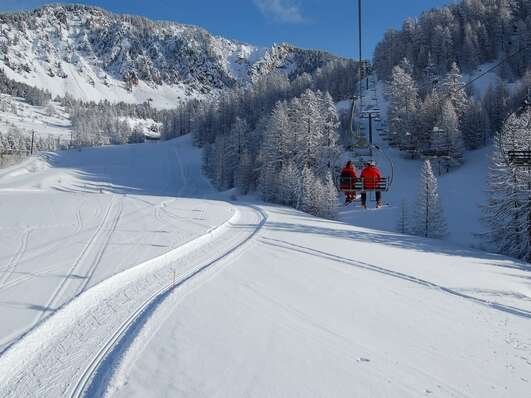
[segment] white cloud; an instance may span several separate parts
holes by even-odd
[[[254,0],[255,5],[257,6],[264,16],[273,20],[286,23],[299,23],[304,22],[305,18],[303,16],[299,3],[294,0]]]

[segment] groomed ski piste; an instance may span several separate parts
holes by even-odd
[[[295,210],[228,193],[216,193],[201,173],[201,154],[188,136],[166,142],[75,150],[32,157],[20,165],[0,171],[0,396],[5,397],[180,397],[310,397],[528,397],[531,386],[531,275],[529,265],[450,242],[430,240],[313,217]],[[401,180],[418,178],[402,170]]]

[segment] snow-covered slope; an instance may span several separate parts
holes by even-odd
[[[383,150],[374,152],[374,158],[385,176],[393,176],[393,183],[390,191],[382,193],[386,207],[374,211],[375,203],[370,201],[368,210],[360,209],[359,202],[341,210],[341,220],[362,227],[391,231],[397,231],[402,202],[406,203],[410,221],[417,197],[419,176],[423,161],[409,159],[397,149],[390,148],[380,136],[380,132],[388,130],[387,119],[387,102],[384,95],[385,84],[373,77],[364,101],[364,110],[379,109],[382,119],[373,123],[373,142]],[[488,147],[473,151],[465,153],[465,164],[447,174],[444,167],[440,170],[437,161],[433,161],[434,173],[438,176],[439,192],[447,220],[449,234],[446,239],[452,242],[472,247],[479,247],[481,242],[476,238],[484,229],[480,222],[481,206],[486,203],[487,174],[492,147]],[[352,155],[345,154],[344,161]],[[339,104],[346,109],[347,104]],[[388,159],[392,162],[392,167]]]
[[[0,395],[8,397],[31,396],[165,396],[242,396],[508,397],[528,397],[531,367],[531,270],[522,263],[455,245],[319,219],[288,208],[257,203],[208,201],[217,196],[200,174],[200,153],[191,147],[189,136],[168,143],[119,146],[61,153],[30,161],[0,173],[0,236],[2,336],[5,345],[27,328],[31,329],[0,356]]]
[[[232,215],[231,207],[223,203],[184,199],[188,195],[208,195],[211,189],[207,181],[190,173],[199,169],[199,156],[187,139],[163,145],[152,144],[69,151],[30,158],[19,165],[0,171],[0,317],[5,321],[0,323],[0,351],[17,339],[27,330],[55,311],[64,303],[108,277],[171,250],[185,242],[204,233]],[[194,184],[188,185],[188,180],[193,178]]]
[[[0,94],[0,132],[7,133],[10,128],[14,127],[22,133],[27,135],[33,132],[42,137],[52,136],[56,138],[69,139],[71,133],[69,116],[59,104],[52,102],[47,107],[30,105],[24,99],[15,97],[5,94]]]
[[[55,96],[68,94],[81,99],[98,101],[104,99],[137,103],[151,100],[153,106],[168,108],[174,106],[180,100],[204,95],[213,91],[246,83],[275,70],[281,70],[293,75],[311,71],[336,57],[320,51],[298,49],[284,44],[265,49],[213,36],[201,28],[169,22],[154,22],[141,17],[113,14],[98,8],[80,5],[49,5],[32,11],[0,15],[0,51],[3,55],[0,64],[9,78],[48,90]]]

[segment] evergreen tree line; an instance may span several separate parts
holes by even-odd
[[[308,89],[301,95],[290,100],[279,100],[270,113],[261,117],[255,129],[250,130],[248,121],[237,116],[231,129],[225,134],[217,135],[213,143],[206,143],[204,153],[204,171],[218,189],[238,188],[241,192],[258,191],[265,200],[295,207],[312,214],[328,217],[334,217],[337,200],[337,190],[333,181],[333,168],[341,150],[338,144],[338,117],[332,97],[327,93]]]
[[[223,90],[213,97],[205,100],[191,100],[180,104],[173,109],[165,110],[157,110],[147,102],[142,104],[112,103],[106,100],[97,103],[77,100],[69,96],[57,98],[69,113],[72,123],[74,145],[81,146],[99,145],[108,143],[115,144],[142,142],[143,137],[119,118],[128,117],[143,119],[151,119],[162,124],[161,133],[163,139],[170,139],[194,132],[195,142],[200,146],[213,143],[219,134],[227,134],[231,129],[236,117],[245,119],[250,129],[254,129],[263,115],[271,111],[277,101],[289,99],[300,95],[308,88],[329,92],[337,100],[348,98],[355,85],[357,70],[355,62],[343,60],[335,60],[318,69],[312,74],[304,73],[291,80],[285,73],[273,72],[257,79],[250,86]]]
[[[480,235],[488,249],[531,263],[531,163],[517,162],[511,157],[511,151],[523,151],[527,154],[531,153],[531,141],[529,135],[531,131],[531,105],[525,105],[506,119],[499,134],[494,137],[494,149],[490,164],[488,178],[488,198],[482,209],[482,221],[487,230]],[[420,174],[417,198],[413,210],[404,199],[401,204],[397,229],[400,233],[408,233],[430,238],[444,238],[447,234],[447,227],[437,188],[437,180],[431,167],[430,161],[426,159]]]
[[[358,71],[355,62],[344,60],[336,60],[328,63],[311,74],[303,73],[292,80],[283,72],[272,72],[255,80],[252,85],[222,91],[216,96],[209,100],[203,101],[193,101],[183,104],[174,110],[161,112],[157,120],[164,123],[164,138],[169,139],[185,134],[192,131],[197,144],[201,146],[207,143],[213,143],[217,135],[228,133],[237,116],[246,120],[250,129],[256,128],[261,118],[271,112],[274,106],[278,101],[287,100],[299,96],[308,89],[317,90],[328,93],[337,101],[350,97],[356,85]]]
[[[489,171],[488,184],[488,201],[483,208],[483,221],[487,228],[487,232],[484,236],[489,248],[506,255],[512,256],[531,263],[531,166],[518,165],[511,161],[509,154],[511,150],[527,151],[531,153],[531,104],[526,108],[510,115],[503,127],[500,134],[496,136],[493,155]]]
[[[304,74],[291,81],[282,73],[273,73],[257,81],[251,87],[227,91],[211,101],[197,103],[189,122],[195,143],[204,149],[204,170],[218,189],[228,189],[236,187],[242,192],[259,191],[266,200],[293,206],[313,214],[333,216],[337,199],[337,191],[333,182],[332,170],[339,152],[339,119],[334,102],[347,98],[354,91],[356,71],[353,62],[346,65],[335,65],[317,72],[316,76]],[[177,112],[172,114],[178,125],[182,124],[182,114],[189,114],[191,109],[183,109],[181,113]],[[165,139],[174,136],[166,134]],[[180,131],[174,128],[174,134]]]
[[[511,96],[506,84],[502,80],[498,80],[495,85],[490,85],[483,97],[474,96],[470,85],[467,90],[462,90],[462,77],[456,62],[452,64],[448,73],[441,79],[436,79],[430,90],[421,90],[413,75],[413,68],[407,59],[403,59],[401,63],[393,68],[389,88],[390,105],[389,112],[389,125],[393,141],[402,148],[415,155],[440,156],[448,162],[448,166],[457,166],[462,163],[464,151],[476,149],[490,143],[495,132],[499,131],[506,115],[518,106],[526,95],[531,83],[531,72],[524,77],[518,87]],[[428,69],[424,74],[429,75],[434,70]]]
[[[9,153],[20,152],[29,154],[31,151],[32,134],[23,131],[16,127],[11,127],[5,132],[0,131],[0,153]],[[34,136],[33,149],[34,152],[43,151],[53,151],[65,148],[65,143],[61,141],[59,137],[55,137],[50,135],[46,137],[36,135]]]
[[[17,82],[7,77],[2,69],[0,69],[0,92],[16,97],[23,97],[30,105],[39,106],[46,106],[50,101],[52,96],[48,91],[39,89],[23,83]]]
[[[133,104],[121,103],[113,104],[106,100],[101,101],[97,103],[93,102],[87,102],[76,100],[69,96],[58,99],[69,114],[72,126],[72,145],[77,146],[95,146],[107,144],[115,144],[138,143],[144,142],[145,137],[141,129],[130,125],[125,119],[127,118],[144,119],[161,119],[162,112],[152,108],[148,102],[141,104]]]
[[[420,85],[429,87],[432,83],[423,72],[429,67],[434,67],[437,74],[442,76],[451,70],[454,62],[465,72],[469,72],[482,64],[516,54],[503,64],[500,72],[503,79],[511,79],[523,77],[531,64],[531,2],[527,0],[464,0],[458,3],[425,12],[417,19],[407,19],[403,24],[401,30],[397,31],[392,29],[385,33],[384,39],[377,45],[374,54],[374,67],[379,77],[387,80],[391,78],[394,66],[399,64],[406,57],[412,65],[412,75]]]
[[[54,99],[62,104],[71,117],[73,145],[80,146],[141,142],[144,137],[131,129],[124,117],[151,119],[162,124],[162,139],[169,139],[192,132],[196,145],[205,148],[204,169],[216,187],[223,190],[238,187],[242,192],[259,191],[268,200],[292,206],[321,216],[334,216],[337,192],[333,182],[332,170],[339,152],[338,135],[339,121],[334,102],[348,98],[354,90],[358,68],[353,61],[335,60],[310,74],[304,73],[292,79],[282,72],[273,72],[258,78],[250,85],[222,91],[208,100],[191,100],[170,110],[158,110],[151,107],[149,102],[137,105],[123,103],[113,104],[107,101],[93,102],[80,101],[68,96]],[[284,146],[278,146],[273,137],[280,139]],[[285,120],[285,125],[278,125],[279,121]]]

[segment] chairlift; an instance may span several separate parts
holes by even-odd
[[[531,169],[531,147],[528,145],[526,149],[521,148],[517,148],[513,147],[509,149],[504,143],[505,140],[501,139],[499,142],[500,148],[503,155],[507,164],[513,167],[523,167]],[[522,105],[515,111],[509,114],[505,119],[503,125],[514,114],[518,115],[522,115],[524,112],[528,112],[531,108],[531,87],[528,91],[527,98],[524,100]],[[531,127],[529,124],[531,121],[528,122],[528,127]],[[510,142],[514,140],[506,140]]]
[[[531,150],[511,150],[509,151],[508,152],[508,158],[510,163],[515,166],[531,167]]]
[[[361,24],[362,20],[361,5],[361,0],[358,0],[359,69],[360,78],[359,83],[360,88],[359,97],[353,95],[352,100],[348,129],[350,137],[352,137],[352,154],[353,162],[359,170],[369,161],[374,161],[375,154],[379,154],[385,161],[388,165],[389,176],[381,177],[377,184],[370,183],[366,184],[363,178],[356,178],[353,182],[351,177],[338,177],[338,186],[350,186],[350,189],[342,189],[343,192],[390,191],[394,176],[394,165],[391,159],[383,149],[372,143],[372,119],[373,115],[380,119],[380,109],[377,107],[369,109],[367,112],[363,112],[361,103],[363,94],[362,85],[363,78],[371,72],[371,69],[368,61],[362,60],[362,39]],[[358,105],[358,120],[365,118],[369,118],[369,133],[368,137],[362,136],[361,131],[366,129],[359,122],[355,132],[353,128],[354,124],[354,117],[356,110],[356,105]],[[367,185],[374,187],[370,189],[366,188]]]
[[[343,192],[370,192],[381,191],[386,192],[390,190],[391,184],[390,185],[391,180],[387,177],[382,177],[375,183],[372,179],[369,185],[374,186],[370,188],[366,188],[366,181],[361,177],[357,178],[347,177],[340,177],[340,186],[351,186],[354,188],[346,189],[342,189]]]

